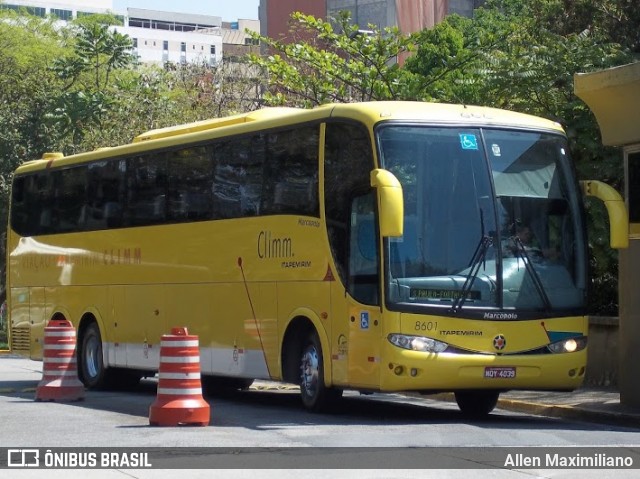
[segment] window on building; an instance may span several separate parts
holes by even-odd
[[[186,42],[181,42],[181,52],[186,52]]]
[[[163,50],[165,50],[165,51],[169,49],[169,42],[165,40],[164,42],[163,40]]]
[[[215,55],[216,53],[216,49],[215,45],[211,45],[210,48],[210,53],[211,55]]]
[[[147,28],[151,28],[151,22],[152,21],[139,18],[129,18],[129,24],[128,26],[134,27]]]
[[[152,27],[152,28],[156,29],[167,30],[174,30],[174,25],[173,23],[158,21],[154,21]]]
[[[51,8],[50,13],[57,18],[61,20],[68,21],[72,19],[72,11],[70,10],[59,9]]]
[[[0,9],[6,9],[13,10],[19,12],[24,12],[30,15],[41,17],[46,17],[46,8],[40,7],[30,7],[21,5],[9,4],[0,4]]]

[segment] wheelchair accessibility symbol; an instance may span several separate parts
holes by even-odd
[[[360,325],[361,329],[369,329],[369,312],[365,311],[364,311],[360,313]]]
[[[463,150],[478,150],[478,145],[476,135],[470,134],[460,133],[459,135],[461,146]]]

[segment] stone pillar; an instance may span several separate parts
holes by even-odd
[[[618,380],[621,404],[640,408],[640,288],[638,278],[640,274],[640,239],[631,239],[627,250],[619,250],[619,376]]]
[[[574,93],[589,106],[597,118],[604,145],[625,146],[625,194],[629,215],[629,232],[630,242],[628,250],[619,250],[619,383],[621,403],[630,407],[640,408],[640,61],[600,71],[576,74],[574,78]]]
[[[640,144],[632,144],[624,147],[625,177],[625,194],[630,223],[629,230],[630,241],[628,249],[619,251],[619,315],[620,319],[619,328],[619,384],[621,403],[625,405],[640,408],[640,290],[639,286],[640,272]]]

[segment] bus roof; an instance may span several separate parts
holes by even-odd
[[[273,108],[266,108],[259,110],[231,116],[204,120],[187,124],[174,126],[158,129],[150,130],[137,136],[133,139],[133,143],[176,136],[184,134],[201,132],[218,128],[269,119],[282,118],[290,115],[294,115],[301,110],[295,108],[279,107]]]
[[[494,108],[468,105],[421,102],[409,102],[384,101],[380,102],[372,102],[344,104],[333,104],[331,116],[336,117],[347,117],[361,120],[369,124],[374,124],[387,120],[424,122],[429,123],[474,126],[503,126],[553,130],[563,132],[562,126],[558,123],[544,118],[516,112]]]
[[[449,125],[463,125],[471,127],[490,126],[498,126],[552,130],[562,133],[562,127],[556,122],[539,117],[510,111],[486,107],[436,103],[399,101],[330,104],[319,106],[313,109],[303,109],[283,107],[266,108],[246,113],[147,131],[135,137],[131,143],[113,147],[106,147],[65,157],[61,154],[45,153],[41,159],[24,163],[17,169],[19,173],[47,168],[134,154],[157,148],[165,148],[191,142],[197,142],[229,135],[243,134],[295,124],[332,118],[342,118],[360,121],[371,127],[382,121],[402,121]]]

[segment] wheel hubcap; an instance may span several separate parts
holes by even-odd
[[[99,370],[98,361],[99,347],[97,339],[94,337],[90,337],[85,346],[85,363],[87,372],[92,379],[98,376],[98,368]]]
[[[317,350],[314,346],[310,346],[303,352],[301,364],[301,386],[306,395],[312,397],[316,394],[318,385],[319,371],[319,363]]]

